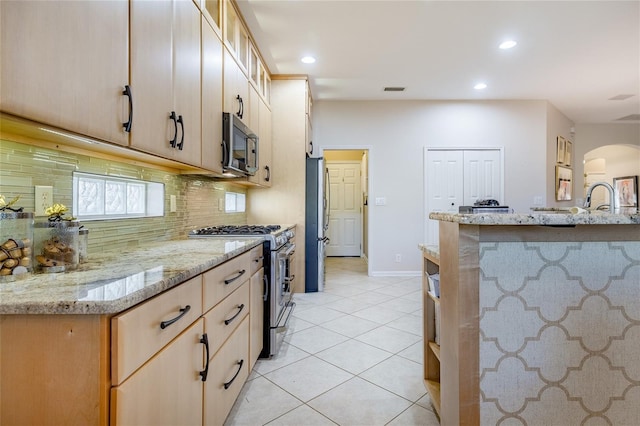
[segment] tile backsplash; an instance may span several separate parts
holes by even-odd
[[[197,175],[183,175],[159,169],[129,164],[124,160],[116,161],[66,152],[0,139],[0,193],[8,201],[19,195],[20,199],[16,205],[27,211],[34,211],[35,201],[34,186],[41,185],[53,187],[53,202],[72,207],[72,175],[74,171],[131,178],[165,184],[165,213],[164,217],[87,221],[82,223],[89,231],[88,255],[104,251],[136,246],[141,243],[185,238],[189,230],[204,226],[224,224],[245,224],[247,219],[246,213],[225,214],[224,209],[225,191],[247,193],[244,186]],[[170,195],[176,195],[177,212],[170,212]],[[37,216],[36,221],[46,219]]]

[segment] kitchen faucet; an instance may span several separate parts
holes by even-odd
[[[615,206],[615,192],[613,187],[609,183],[605,182],[596,182],[588,188],[584,204],[584,207],[587,208],[591,207],[591,196],[594,189],[599,186],[603,186],[608,190],[609,194],[609,211],[614,214]]]

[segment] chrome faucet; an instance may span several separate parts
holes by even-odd
[[[616,201],[615,198],[615,192],[613,187],[609,183],[605,182],[596,182],[588,188],[584,204],[584,207],[587,208],[591,207],[591,199],[592,193],[595,188],[599,186],[603,186],[608,190],[609,194],[609,211],[614,214]]]

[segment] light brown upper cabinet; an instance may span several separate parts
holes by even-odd
[[[144,125],[134,126],[131,133],[131,147],[166,158],[197,166],[201,166],[201,87],[200,83],[201,61],[200,33],[201,15],[196,5],[190,0],[178,0],[159,2],[131,0],[131,86],[134,92],[133,103],[136,122]]]
[[[196,0],[199,1],[201,11],[203,15],[213,28],[219,33],[221,28],[221,22],[222,0]]]
[[[202,24],[202,167],[217,173],[222,173],[222,122],[223,90],[223,50],[222,43],[215,33],[213,28],[209,24],[208,20],[203,17]]]
[[[249,106],[249,85],[246,77],[241,68],[231,54],[228,49],[224,49],[224,111],[235,114],[239,118],[248,126]]]
[[[129,137],[122,124],[129,121],[130,111],[128,97],[123,94],[128,83],[129,56],[128,45],[129,3],[125,0],[99,2],[59,1],[40,2],[30,1],[0,1],[1,78],[0,83],[0,109],[5,112],[102,140],[124,145],[128,145]]]
[[[224,13],[225,18],[224,33],[224,40],[228,48],[237,60],[244,72],[248,71],[249,51],[249,37],[248,32],[234,6],[230,0],[225,0]]]

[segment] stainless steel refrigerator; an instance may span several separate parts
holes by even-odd
[[[330,188],[328,171],[325,166],[323,158],[306,158],[306,198],[305,221],[306,228],[305,233],[305,292],[312,292],[323,291],[325,275],[325,248],[329,241],[326,233],[329,226],[329,195]]]

